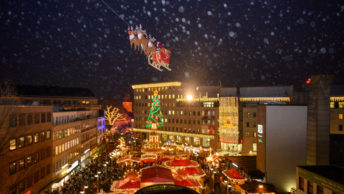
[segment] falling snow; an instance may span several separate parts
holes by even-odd
[[[333,72],[337,75],[343,75],[344,32],[344,7],[341,0],[312,2],[306,1],[283,1],[279,2],[269,1],[176,1],[165,0],[151,1],[106,1],[114,9],[114,13],[100,1],[93,0],[83,1],[79,0],[62,2],[52,0],[28,2],[24,1],[5,1],[1,4],[0,17],[2,24],[1,32],[0,77],[14,79],[20,83],[90,87],[99,96],[113,95],[116,90],[119,97],[132,84],[149,80],[154,81],[196,80],[206,84],[216,84],[221,79],[224,85],[230,85],[234,83],[250,85],[267,83],[288,84],[292,81],[298,81],[313,73],[326,72]],[[152,36],[172,52],[171,63],[172,72],[158,72],[149,67],[144,56],[130,48],[127,32],[128,25],[141,25]]]

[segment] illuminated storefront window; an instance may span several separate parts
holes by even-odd
[[[203,141],[203,147],[210,147],[210,139],[206,138],[204,138]]]
[[[183,142],[183,140],[181,136],[177,136],[177,142],[178,144],[182,144]]]
[[[169,140],[172,142],[174,142],[174,136],[169,136]]]
[[[195,137],[194,140],[194,146],[200,146],[200,139]]]
[[[162,141],[165,142],[167,142],[168,138],[166,134],[162,134],[161,138],[162,136]]]
[[[185,141],[186,145],[190,145],[190,137],[185,137]]]

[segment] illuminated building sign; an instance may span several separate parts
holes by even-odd
[[[263,134],[262,136],[263,132],[263,125],[261,124],[256,125],[258,126],[258,141],[259,143],[263,143]]]
[[[262,135],[263,131],[263,125],[259,124],[258,125],[258,133],[261,133]]]

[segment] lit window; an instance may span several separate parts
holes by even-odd
[[[46,131],[46,139],[50,139],[51,137],[51,131]]]
[[[26,159],[26,165],[27,167],[31,166],[32,162],[32,156],[28,156]]]
[[[39,139],[39,134],[37,132],[34,136],[34,143],[38,143]]]
[[[15,150],[16,148],[16,139],[11,139],[10,142],[10,148],[8,149],[12,150]]]
[[[19,168],[19,170],[23,170],[25,168],[25,164],[24,159],[20,159],[18,162]]]
[[[342,120],[343,118],[343,114],[339,114],[339,119]]]
[[[335,108],[335,102],[330,102],[330,108]]]
[[[24,137],[20,137],[18,140],[18,148],[20,148],[24,147],[25,143],[25,138]]]
[[[15,167],[17,167],[17,163],[15,162],[11,162],[9,165],[9,171],[11,176],[12,174],[16,173],[17,168]]]
[[[26,138],[26,145],[31,145],[32,143],[32,135],[27,135]]]

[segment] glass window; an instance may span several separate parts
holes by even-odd
[[[35,119],[35,124],[38,124],[40,120],[39,116],[40,118],[40,114],[39,113],[35,113],[34,118],[35,116],[34,121]]]
[[[17,144],[18,148],[20,148],[24,147],[25,143],[25,138],[24,137],[20,137],[19,139],[18,137],[18,146]]]
[[[47,114],[47,122],[51,122],[51,113],[49,111]]]
[[[9,194],[17,194],[17,190],[16,185],[12,185],[14,186],[11,186],[9,190]]]
[[[10,141],[10,145],[9,149],[11,150],[15,150],[16,148],[16,139],[11,139]]]
[[[255,119],[256,115],[256,112],[253,112],[253,116]]]
[[[247,118],[250,118],[251,117],[251,113],[249,112],[247,112]]]
[[[19,115],[19,126],[24,126],[25,124],[25,115],[26,114],[22,113],[20,114]]]
[[[37,133],[35,134],[34,135],[34,143],[38,143],[39,141],[39,134]]]
[[[45,167],[41,168],[41,178],[44,178],[45,176]]]
[[[19,192],[23,192],[25,189],[25,180],[24,179],[19,182],[17,187]]]
[[[17,126],[17,115],[15,114],[10,114],[10,120],[9,125],[10,127],[14,127]]]
[[[313,194],[313,183],[311,181],[307,181],[307,193],[309,194]]]
[[[46,167],[46,173],[47,175],[50,174],[50,165],[49,163]]]
[[[343,120],[343,114],[339,114],[338,116],[340,120]]]
[[[27,188],[31,187],[33,184],[33,177],[34,176],[30,175],[26,177]]]
[[[34,173],[34,183],[37,183],[39,180],[39,171],[38,171]]]
[[[32,156],[28,156],[27,158],[26,156],[26,167],[28,167],[32,165]]]
[[[34,164],[38,163],[38,158],[39,160],[38,156],[39,158],[39,153],[37,152],[33,154],[32,157],[32,163]]]
[[[18,160],[19,171],[24,169],[25,167],[25,163],[24,159],[19,159],[21,160]]]
[[[27,124],[30,125],[32,124],[33,120],[33,113],[28,113],[27,120]]]
[[[47,113],[43,112],[41,114],[41,122],[44,123],[45,123],[46,119],[46,114]]]
[[[299,189],[303,191],[304,191],[304,179],[301,177],[299,177],[299,182],[298,180],[299,184]]]
[[[339,125],[338,128],[339,131],[342,131],[343,129],[343,125]]]
[[[40,140],[43,141],[45,140],[45,132],[41,132],[40,135]]]
[[[26,145],[31,145],[33,141],[32,142],[33,138],[32,140],[32,135],[27,135],[26,138]]]
[[[318,185],[317,186],[317,194],[323,194],[323,187],[322,187]]]
[[[50,139],[51,137],[51,131],[49,130],[47,131],[46,132],[46,139]]]
[[[17,164],[14,160],[14,162],[10,162],[9,165],[9,174],[11,175],[15,173],[16,173],[17,168]]]

